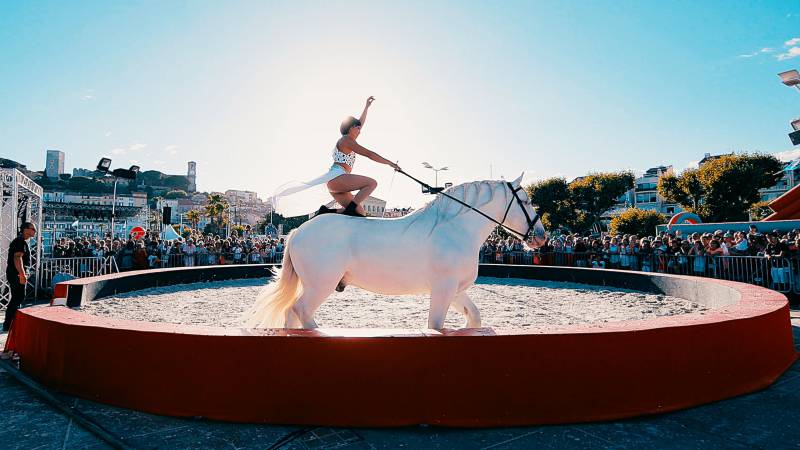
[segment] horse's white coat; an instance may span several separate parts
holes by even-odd
[[[290,234],[287,242],[280,279],[260,295],[249,314],[247,325],[253,327],[291,327],[316,328],[314,313],[342,279],[348,284],[381,294],[432,294],[427,327],[434,329],[442,328],[447,310],[451,306],[465,315],[468,327],[479,327],[481,322],[478,309],[465,293],[477,278],[479,248],[496,224],[444,196],[439,197],[414,213],[398,219],[367,219],[334,214],[323,215],[307,222]],[[504,225],[523,233],[529,227],[526,218],[505,181],[480,181],[460,185],[447,190],[449,194],[477,208],[498,221],[502,220],[509,203],[513,201]],[[536,246],[543,244],[545,232],[539,218],[533,239],[525,244]],[[519,192],[530,217],[536,216],[524,190]],[[518,188],[521,176],[511,184]]]

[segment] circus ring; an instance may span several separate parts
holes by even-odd
[[[481,427],[544,424],[607,420],[676,410],[752,392],[770,386],[795,360],[787,299],[779,293],[751,285],[701,278],[608,270],[525,266],[481,265],[480,275],[578,282],[673,295],[717,308],[706,315],[673,316],[606,324],[602,327],[570,326],[548,332],[497,334],[490,328],[463,330],[256,330],[127,321],[92,316],[63,307],[28,308],[19,312],[7,344],[21,355],[21,369],[51,389],[91,400],[161,415],[200,417],[226,421],[337,426],[401,426],[419,424],[462,427]],[[130,272],[70,281],[58,289],[73,305],[112,294],[166,284],[265,276],[266,266],[247,265]]]

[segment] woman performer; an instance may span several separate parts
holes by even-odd
[[[340,124],[340,132],[342,136],[337,142],[333,152],[333,164],[331,171],[344,172],[327,182],[327,188],[334,199],[339,204],[346,207],[342,210],[334,210],[327,208],[323,205],[320,209],[319,213],[334,212],[342,212],[349,215],[366,217],[366,213],[361,203],[377,188],[377,182],[368,176],[351,174],[357,154],[362,155],[374,161],[388,165],[396,170],[400,170],[399,166],[376,153],[360,145],[356,141],[365,123],[368,110],[374,100],[372,95],[366,101],[365,107],[359,119],[349,116]],[[350,192],[358,190],[354,197]]]
[[[336,143],[333,153],[333,163],[328,172],[310,181],[299,183],[290,183],[281,187],[272,199],[274,205],[279,199],[315,186],[325,183],[330,195],[345,208],[337,209],[330,209],[323,205],[318,209],[317,214],[340,212],[347,215],[365,217],[366,213],[362,205],[363,201],[376,189],[377,183],[374,179],[361,175],[351,174],[357,153],[377,162],[388,165],[396,170],[400,170],[399,166],[376,153],[360,145],[356,141],[366,120],[367,112],[375,98],[370,96],[359,119],[348,117],[340,124],[340,132],[342,136]],[[351,191],[358,191],[354,196]]]

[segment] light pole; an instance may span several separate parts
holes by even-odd
[[[110,170],[111,160],[112,159],[103,157],[97,165],[97,170],[105,174],[109,174],[114,177],[111,218],[111,237],[113,241],[114,235],[116,192],[118,179],[122,178],[130,180],[135,180],[140,168],[139,166],[133,165],[128,169],[121,169],[121,168]]]
[[[448,170],[448,167],[435,168],[430,164],[426,162],[423,162],[422,165],[427,168],[433,170],[435,173],[435,186],[433,187],[438,187],[438,172],[440,171],[444,171]]]
[[[794,87],[800,91],[800,72],[794,69],[777,74],[779,75],[783,84],[789,87]],[[788,135],[793,145],[800,145],[800,119],[795,119],[790,123],[792,127],[793,131]]]

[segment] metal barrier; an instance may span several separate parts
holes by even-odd
[[[480,263],[486,263],[603,268],[700,276],[748,283],[772,289],[784,293],[792,292],[800,294],[800,259],[747,256],[670,255],[666,254],[609,254],[601,252],[584,252],[580,253],[513,251],[509,252],[482,252],[479,256]],[[148,256],[147,262],[133,260],[132,269],[186,267],[233,264],[257,264],[268,263],[281,264],[284,252],[233,252],[221,253],[198,252],[194,254],[175,254]],[[54,277],[59,273],[79,278],[106,274],[120,271],[116,257],[77,257],[73,258],[52,258],[43,260],[40,288],[51,289]]]
[[[221,265],[230,264],[248,264],[281,263],[283,258],[283,252],[272,252],[263,254],[260,252],[198,252],[193,254],[170,254],[156,257],[156,259],[150,262],[152,268],[190,267],[197,266]]]
[[[616,269],[697,276],[749,283],[785,293],[794,292],[800,294],[800,260],[785,258],[771,258],[756,256],[728,256],[649,254],[612,254],[601,252],[568,253],[564,252],[482,252],[479,259],[481,263],[523,264]]]
[[[52,289],[54,283],[54,277],[56,282],[63,281],[58,279],[59,274],[63,275],[64,279],[75,278],[81,278],[119,272],[118,266],[114,257],[73,257],[71,258],[50,258],[42,260],[41,269],[41,275],[39,287],[46,290]]]

